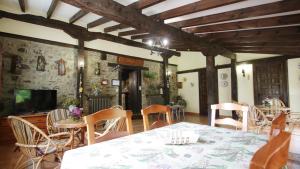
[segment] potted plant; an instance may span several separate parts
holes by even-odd
[[[69,109],[69,106],[73,105],[74,106],[79,106],[80,102],[78,99],[74,98],[65,98],[62,103],[62,107],[66,109]]]

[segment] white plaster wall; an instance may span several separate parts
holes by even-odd
[[[187,106],[185,111],[188,112],[198,113],[200,112],[199,107],[199,87],[198,76],[198,72],[193,72],[191,73],[179,74],[178,77],[178,81],[181,82],[182,82],[182,89],[178,89],[178,93],[187,101]]]
[[[201,68],[205,68],[206,66],[206,56],[205,56],[200,52],[181,52],[181,57],[177,57],[176,60],[177,58],[176,62],[178,66],[178,71],[188,70]],[[215,65],[231,64],[231,60],[222,56],[218,55],[215,59]]]
[[[232,102],[231,91],[231,68],[226,68],[222,69],[218,69],[218,86],[219,103],[227,103]],[[231,111],[227,111],[221,110],[220,113],[220,115],[227,116],[231,116],[232,114],[232,112]],[[223,75],[223,77],[227,75],[227,78],[222,78],[222,73]]]
[[[250,105],[254,105],[254,96],[253,77],[253,68],[252,64],[241,64],[243,65],[238,65],[236,68],[237,75],[238,89],[238,102],[241,103],[246,103]],[[242,72],[243,68],[245,71],[245,76],[244,78]]]
[[[263,54],[247,53],[237,53],[237,62],[247,61],[251,60],[260,59],[274,57],[280,56],[282,55],[270,54]]]
[[[289,59],[288,62],[288,71],[289,97],[290,105],[292,113],[293,112],[300,112],[300,58],[296,58],[298,59]]]
[[[201,52],[181,52],[181,57],[177,58],[178,70],[178,71],[187,70],[195,69],[200,68],[206,67],[206,59],[204,55],[203,56]]]
[[[46,27],[13,20],[5,18],[1,18],[0,21],[0,32],[4,32],[14,34],[20,35],[53,41],[76,45],[78,44],[78,41],[67,34],[61,30]],[[153,60],[162,61],[161,57],[155,54],[150,56],[150,50],[124,45],[108,41],[102,40],[93,40],[95,41],[85,42],[85,46],[89,48],[117,53],[127,55]],[[177,59],[174,55],[169,61],[168,63],[177,64]]]

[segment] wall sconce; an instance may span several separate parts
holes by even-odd
[[[242,69],[242,76],[245,77],[245,71],[246,70]]]
[[[100,66],[100,62],[97,63],[97,68],[95,68],[95,72],[94,72],[96,76],[97,74],[99,77],[100,74],[100,70],[101,70]]]
[[[83,68],[84,66],[84,59],[83,58],[79,58],[78,60],[78,64],[79,68]]]

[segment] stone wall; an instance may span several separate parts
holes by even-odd
[[[3,86],[1,99],[4,104],[4,110],[1,110],[0,116],[6,115],[12,112],[11,107],[12,107],[14,95],[14,89],[50,89],[57,90],[58,99],[57,100],[59,106],[65,98],[76,98],[77,74],[77,64],[75,61],[78,55],[78,50],[74,48],[47,44],[37,42],[6,37],[0,37],[0,42],[3,46],[4,51],[3,66]],[[84,80],[84,93],[87,95],[94,95],[94,88],[99,88],[102,95],[109,95],[113,96],[113,104],[118,104],[118,87],[111,86],[111,79],[118,79],[118,71],[113,71],[113,67],[109,67],[108,63],[117,63],[117,56],[107,54],[107,59],[103,60],[101,58],[101,52],[87,50],[85,51]],[[149,71],[157,73],[156,79],[150,83],[156,86],[162,86],[162,64],[157,62],[145,61],[143,66],[149,68]],[[169,70],[173,71],[170,80],[170,91],[171,95],[177,95],[176,76],[177,66],[169,66]],[[146,92],[149,86],[149,82],[146,82],[144,78],[142,78],[142,103],[143,107],[147,106]],[[66,75],[58,75],[58,67],[57,60],[63,59],[65,62]],[[38,58],[42,56],[46,62],[44,71],[38,71],[37,66]],[[100,63],[100,75],[96,75],[94,70],[98,68],[98,63]],[[13,61],[17,61],[16,68],[13,72],[11,66]],[[101,81],[105,79],[108,80],[108,85],[101,85]],[[85,107],[87,106],[85,101]]]
[[[66,97],[75,97],[76,93],[76,71],[74,62],[74,58],[78,51],[72,48],[68,48],[23,40],[19,40],[11,38],[6,38],[0,37],[0,42],[2,43],[4,51],[3,58],[3,88],[2,99],[5,103],[3,114],[8,114],[12,111],[11,108],[13,103],[14,93],[14,89],[52,89],[57,90],[57,99],[59,104]],[[63,77],[58,75],[58,64],[55,62],[61,58],[65,60],[66,69],[66,73]],[[37,71],[37,58],[42,55],[46,60],[45,71]],[[12,64],[13,60],[17,60],[16,68],[13,72],[12,68]]]

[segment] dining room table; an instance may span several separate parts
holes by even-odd
[[[252,158],[255,152],[264,145],[266,144],[268,139],[266,135],[261,135],[253,133],[234,130],[230,129],[213,127],[205,125],[183,122],[123,137],[71,150],[65,152],[61,165],[61,169],[92,169],[96,168],[103,169],[191,169],[195,168],[212,169],[248,169]]]
[[[67,118],[69,119],[65,119],[54,122],[54,126],[58,128],[67,129],[69,130],[73,138],[71,143],[70,148],[73,149],[74,145],[74,139],[76,132],[76,130],[81,129],[80,131],[81,133],[81,143],[84,144],[85,134],[85,129],[86,125],[83,120],[84,119],[77,119]]]

